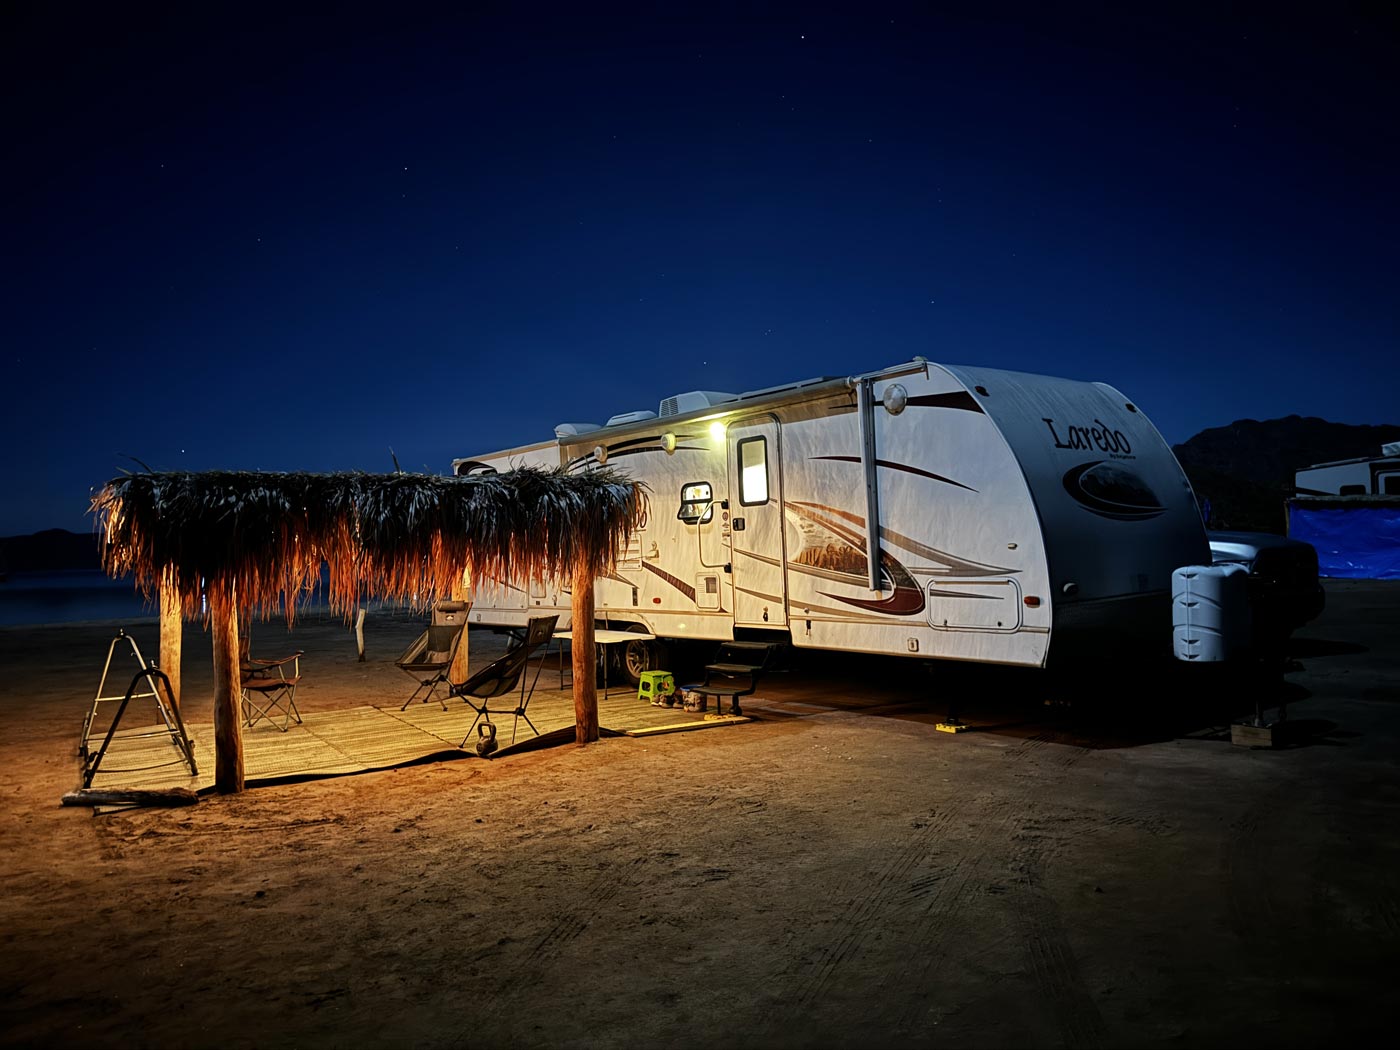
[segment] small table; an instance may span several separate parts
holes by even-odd
[[[594,632],[594,641],[603,665],[603,674],[605,691],[604,698],[608,698],[609,692],[606,646],[621,644],[634,641],[654,641],[655,635],[641,632],[598,629]],[[563,689],[563,642],[568,642],[572,645],[573,631],[554,631],[553,639],[561,642],[559,649],[559,672],[560,688]]]

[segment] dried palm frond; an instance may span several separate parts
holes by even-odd
[[[177,582],[186,616],[197,616],[206,590],[232,588],[238,605],[268,614],[280,607],[293,616],[296,598],[316,586],[323,562],[329,566],[329,600],[332,608],[348,615],[366,595],[425,604],[447,594],[464,573],[521,579],[571,573],[578,564],[596,576],[611,570],[618,547],[628,539],[641,505],[638,484],[609,469],[573,475],[560,470],[523,468],[496,474],[449,477],[419,474],[216,472],[152,472],[126,475],[108,482],[91,503],[102,538],[103,566],[110,575],[130,573],[149,598],[165,574]]]

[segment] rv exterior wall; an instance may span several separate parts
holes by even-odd
[[[1361,485],[1366,492],[1370,492],[1370,472],[1367,464],[1363,461],[1311,468],[1298,471],[1295,476],[1296,487],[1309,493],[1339,494],[1344,486]]]
[[[503,580],[479,574],[473,577],[469,596],[474,603],[468,619],[474,624],[505,627],[524,628],[530,616],[553,612],[559,613],[557,630],[570,630],[571,616],[570,584],[568,575],[547,581]],[[552,441],[453,461],[454,471],[462,464],[471,464],[504,472],[522,466],[556,470],[561,464],[561,449],[557,442]]]
[[[927,372],[898,378],[907,395],[906,409],[897,416],[878,409],[873,413],[875,474],[879,489],[881,590],[873,594],[868,588],[864,478],[856,391],[782,410],[785,494],[790,525],[788,580],[792,637],[797,646],[1040,666],[1048,649],[1052,612],[1048,601],[1034,609],[1023,603],[1026,596],[1044,596],[1047,582],[1045,554],[1030,494],[1007,444],[961,383],[945,371],[930,365]],[[876,404],[892,379],[872,385]]]
[[[962,366],[951,369],[973,392],[1010,445],[1034,499],[1049,559],[1051,599],[1057,604],[1056,626],[1076,630],[1129,626],[1134,633],[1147,634],[1168,623],[1173,570],[1183,565],[1210,564],[1209,547],[1193,492],[1173,454],[1144,412],[1117,390],[1108,385]]]

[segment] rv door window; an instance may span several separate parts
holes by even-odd
[[[711,484],[706,482],[688,483],[682,487],[680,508],[677,515],[678,519],[688,524],[707,523],[713,519],[713,501]]]
[[[740,504],[745,506],[759,505],[768,502],[768,478],[766,454],[766,438],[762,436],[740,440],[737,447],[739,471]]]

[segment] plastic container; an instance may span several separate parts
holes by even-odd
[[[1252,627],[1247,581],[1249,573],[1246,565],[1226,564],[1215,566],[1185,566],[1175,569],[1172,576],[1173,650],[1175,658],[1191,662],[1222,662],[1237,656],[1249,646]]]

